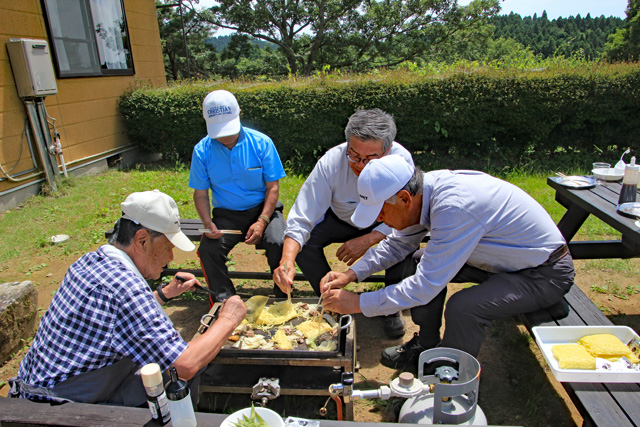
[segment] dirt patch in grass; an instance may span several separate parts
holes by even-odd
[[[561,385],[554,379],[536,345],[523,326],[513,318],[493,324],[478,358],[482,368],[480,383],[479,403],[491,425],[554,426],[582,425],[582,419]],[[640,285],[636,275],[625,273],[630,269],[637,272],[640,260],[624,261],[626,267],[609,268],[606,263],[594,261],[576,261],[577,274],[576,283],[616,324],[626,325],[640,331]],[[356,315],[357,335],[357,356],[359,368],[355,375],[356,389],[369,389],[387,383],[400,373],[379,364],[380,352],[386,347],[399,344],[411,338],[416,329],[407,311],[404,315],[409,327],[404,339],[390,340],[383,334],[380,319]],[[25,266],[18,260],[3,266],[3,273],[8,274],[16,280],[31,280],[36,283],[39,294],[38,306],[41,314],[46,310],[68,267],[78,256],[71,256],[61,259],[29,259],[29,265],[47,266],[32,271],[25,277]],[[200,317],[208,311],[208,304],[205,296],[197,292],[182,297],[170,303],[167,310],[176,327],[187,341],[196,333]],[[395,421],[398,404],[379,400],[365,400],[354,403],[355,421]],[[268,267],[264,256],[253,248],[240,244],[232,253],[232,268],[239,270],[267,271]],[[7,396],[6,380],[15,374],[28,346],[26,342],[24,348],[0,368],[0,395]],[[258,281],[237,280],[236,285],[240,294],[249,295],[255,292],[270,293],[272,284]],[[195,253],[185,254],[177,251],[174,264],[182,266],[198,264]],[[301,282],[297,287],[300,296],[312,296],[311,288]],[[333,268],[341,272],[347,267],[333,258]],[[449,290],[449,296],[464,286],[451,284]],[[329,248],[327,254],[335,253],[335,248]],[[322,403],[316,405],[318,410]]]

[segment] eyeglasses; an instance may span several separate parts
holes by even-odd
[[[362,161],[363,165],[367,165],[369,161],[374,160],[372,159],[366,159],[368,158],[363,159],[358,156],[352,154],[348,152],[346,154],[347,159],[351,162],[356,164]]]

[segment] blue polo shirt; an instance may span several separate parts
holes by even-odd
[[[223,145],[216,139],[206,136],[194,147],[190,172],[189,186],[196,190],[212,190],[212,206],[233,210],[246,210],[261,204],[265,200],[266,183],[278,180],[286,176],[281,162],[273,141],[266,135],[249,128],[241,127],[237,144],[230,150]]]

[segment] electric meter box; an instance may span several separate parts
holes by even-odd
[[[18,94],[21,98],[30,97],[42,97],[48,95],[55,95],[58,91],[49,46],[46,40],[30,39],[22,38],[20,39],[12,39],[6,44]]]

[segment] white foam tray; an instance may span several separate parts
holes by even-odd
[[[618,372],[613,372],[601,370],[560,369],[559,365],[552,352],[552,345],[574,343],[584,336],[594,334],[609,333],[614,335],[626,344],[634,338],[640,339],[633,329],[626,326],[539,326],[532,328],[533,335],[547,362],[553,374],[558,381],[563,382],[613,383],[640,383],[640,371]]]

